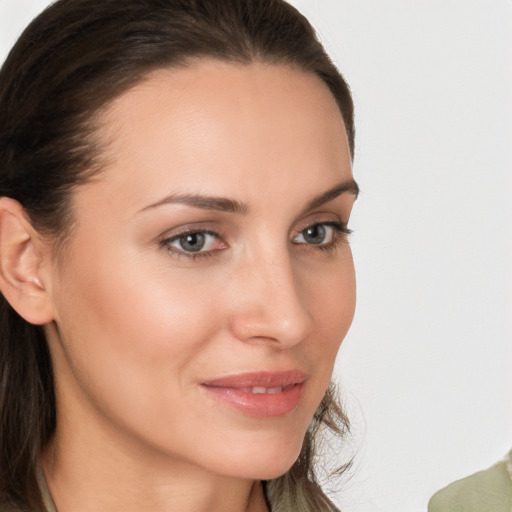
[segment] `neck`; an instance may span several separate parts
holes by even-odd
[[[51,495],[59,512],[96,512],[101,509],[115,512],[268,512],[261,482],[216,475],[183,461],[170,460],[162,455],[149,454],[125,442],[121,446],[97,435],[92,437],[86,435],[87,427],[81,430],[60,428],[41,456],[41,465]]]

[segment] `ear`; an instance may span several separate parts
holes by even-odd
[[[26,213],[20,203],[10,198],[0,197],[0,290],[12,307],[29,323],[40,325],[47,324],[53,320],[53,311],[49,295],[39,274],[44,262],[44,256],[49,249],[44,250],[43,241],[31,224]]]

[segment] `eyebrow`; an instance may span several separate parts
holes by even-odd
[[[351,179],[340,183],[332,188],[321,194],[312,199],[308,204],[304,210],[305,212],[319,207],[333,200],[339,196],[344,193],[348,193],[354,195],[356,200],[360,190],[358,185],[355,180]]]
[[[200,194],[170,194],[164,198],[140,210],[144,211],[158,207],[165,204],[181,204],[200,209],[218,211],[232,213],[244,214],[248,212],[248,207],[241,202],[232,199],[221,197],[217,197]]]
[[[212,196],[201,194],[170,194],[162,199],[143,208],[141,212],[156,208],[166,204],[181,204],[200,209],[232,213],[240,214],[244,214],[248,213],[249,209],[247,205],[239,201],[223,197]],[[304,209],[304,212],[317,208],[345,193],[349,193],[357,197],[359,193],[359,185],[352,179],[340,183],[327,191],[322,193],[311,200]]]

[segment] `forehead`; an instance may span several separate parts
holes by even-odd
[[[183,68],[158,70],[114,101],[102,116],[102,135],[107,141],[108,165],[106,170],[110,180],[118,180],[126,187],[132,177],[139,177],[134,182],[137,197],[152,200],[164,189],[186,191],[201,184],[202,192],[214,194],[240,193],[246,188],[264,193],[271,187],[284,189],[300,186],[299,181],[308,190],[317,179],[338,181],[350,175],[350,159],[346,132],[336,101],[325,84],[316,76],[289,66],[258,63],[241,65],[209,60],[205,60]]]

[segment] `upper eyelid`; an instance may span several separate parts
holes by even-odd
[[[293,240],[298,236],[302,234],[308,228],[321,225],[328,226],[334,229],[337,234],[351,235],[353,230],[348,229],[347,224],[339,221],[325,221],[323,222],[315,222],[306,226],[306,227],[296,232],[292,240]]]
[[[226,237],[222,229],[212,229],[210,222],[197,222],[199,223],[186,224],[173,228],[165,230],[157,238],[162,241],[178,238],[187,234],[196,233],[205,233],[225,241]],[[313,226],[322,224],[340,226],[349,231],[347,228],[347,222],[343,221],[339,215],[330,213],[328,215],[335,215],[336,218],[321,218],[305,219],[301,221],[298,221],[298,227],[292,229],[293,237],[294,236],[302,232],[303,230]],[[315,212],[314,217],[324,216],[325,214]]]
[[[211,230],[198,228],[199,229],[185,229],[175,234],[163,235],[161,238],[165,240],[174,240],[186,235],[199,233],[213,236],[217,238],[222,238],[219,234]]]
[[[348,230],[347,223],[340,219],[340,218],[337,214],[335,219],[332,218],[328,219],[322,218],[306,220],[300,223],[298,228],[294,230],[294,236],[311,227],[318,225],[328,225],[336,227],[340,227],[344,230]]]
[[[177,258],[185,258],[189,260],[195,260],[204,257],[204,258],[212,256],[217,252],[225,250],[228,247],[206,250],[200,250],[196,252],[184,250],[174,246],[172,244],[188,234],[202,233],[213,237],[222,244],[228,245],[218,234],[209,230],[201,229],[185,229],[182,231],[170,236],[164,236],[159,239],[158,245]]]
[[[182,236],[189,234],[198,233],[202,233],[209,234],[218,238],[224,240],[221,230],[215,230],[211,228],[211,223],[207,222],[202,222],[198,223],[186,224],[169,229],[167,229],[159,234],[157,238],[160,241],[167,241],[172,239],[176,239]]]
[[[189,230],[184,230],[176,234],[168,236],[164,236],[159,239],[159,245],[164,246],[168,248],[172,247],[173,251],[176,253],[189,254],[189,251],[182,250],[171,245],[173,243],[179,240],[180,238],[189,234],[193,234],[200,233],[205,235],[209,235],[213,237],[218,241],[223,244],[229,246],[225,240],[217,233],[210,230],[202,229],[187,229]],[[204,251],[198,251],[195,255],[211,253],[220,250],[225,250],[223,249],[212,249]]]

